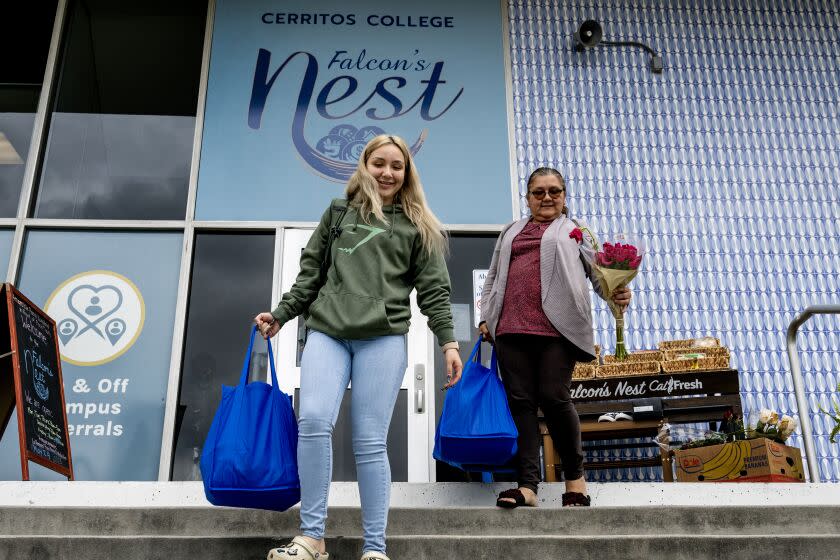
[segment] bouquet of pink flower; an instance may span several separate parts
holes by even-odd
[[[622,244],[620,241],[613,244],[607,242],[603,244],[603,250],[596,253],[596,264],[604,268],[614,270],[638,270],[642,257],[638,252],[638,248],[628,243]]]
[[[627,351],[625,346],[623,329],[624,325],[623,312],[612,300],[610,296],[618,289],[628,285],[631,280],[637,275],[645,250],[642,241],[627,234],[618,234],[612,242],[606,242],[600,247],[595,237],[587,228],[575,228],[568,236],[581,244],[581,253],[592,268],[592,273],[601,285],[604,293],[608,295],[606,301],[616,321],[616,342],[615,357],[620,360],[627,356]]]

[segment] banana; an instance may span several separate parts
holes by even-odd
[[[704,477],[709,478],[706,474],[710,471],[715,471],[728,463],[733,452],[733,450],[729,445],[724,445],[718,453],[703,464]]]
[[[751,444],[747,441],[740,440],[731,443],[736,449],[737,458],[732,462],[730,471],[724,477],[728,479],[733,479],[740,476],[741,471],[745,469],[745,459],[751,455]]]
[[[706,480],[724,480],[737,478],[744,467],[746,457],[750,456],[751,447],[749,441],[739,440],[725,445],[724,448],[730,451],[721,461],[716,461],[712,469],[704,467],[703,475]],[[719,456],[723,455],[722,451]]]

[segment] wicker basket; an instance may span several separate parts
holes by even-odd
[[[652,361],[650,362],[625,362],[608,364],[602,365],[597,367],[595,376],[599,378],[610,377],[632,376],[639,375],[657,375],[660,371],[660,362]]]
[[[614,355],[604,355],[604,364],[622,363],[631,362],[658,362],[663,360],[663,352],[659,350],[644,350],[631,353],[623,360],[617,360]]]
[[[664,351],[662,361],[670,361],[682,359],[680,356],[690,356],[691,358],[706,357],[729,357],[730,353],[728,348],[721,346],[715,347],[689,347]],[[691,356],[696,354],[698,356]]]
[[[572,379],[575,380],[591,379],[595,378],[597,366],[589,363],[579,363],[575,365],[572,374]]]
[[[595,377],[595,369],[599,364],[599,360],[597,356],[596,359],[585,362],[576,362],[572,374],[572,379],[591,379]],[[599,349],[596,345],[596,353]]]
[[[729,355],[725,356],[709,357],[689,359],[681,359],[661,362],[662,370],[667,373],[682,372],[697,370],[708,370],[729,369]]]
[[[713,340],[715,346],[720,346],[720,340],[715,337],[701,337],[697,338],[677,340],[672,340],[660,341],[658,344],[658,349],[663,350],[678,349],[696,347],[698,342],[705,340]]]

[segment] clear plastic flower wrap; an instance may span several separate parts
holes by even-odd
[[[624,311],[612,301],[611,295],[617,290],[628,285],[638,273],[645,253],[645,246],[641,238],[632,234],[622,233],[612,236],[611,241],[600,244],[588,228],[578,227],[570,232],[570,237],[579,243],[582,257],[589,263],[593,274],[608,296],[606,301],[616,321],[616,339],[615,358],[619,360],[626,358],[628,354],[624,339]]]
[[[671,424],[666,422],[660,426],[657,435],[653,440],[662,450],[666,454],[673,450],[717,444],[725,443],[727,437],[722,433],[701,428],[696,425],[688,424]]]
[[[798,426],[798,421],[794,418],[785,414],[780,415],[777,411],[769,409],[761,408],[757,414],[754,410],[747,415],[748,420],[745,426],[746,437],[750,439],[755,438],[764,437],[775,440],[780,443],[785,444],[788,439],[795,431]]]
[[[798,425],[796,419],[787,415],[779,415],[775,410],[765,409],[749,412],[745,418],[736,414],[730,409],[724,413],[718,431],[703,429],[690,424],[686,425],[675,425],[664,422],[654,440],[664,452],[676,449],[688,449],[721,444],[733,441],[760,438],[767,438],[785,445],[787,440],[795,431]]]

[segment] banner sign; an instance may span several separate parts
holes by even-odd
[[[411,147],[431,208],[444,223],[506,223],[512,216],[501,2],[449,2],[435,0],[413,6],[375,0],[355,2],[293,0],[285,2],[218,0],[216,6],[195,218],[202,220],[318,220],[328,200],[341,195],[367,141],[381,133],[401,135]]]
[[[717,371],[705,371],[689,372],[651,376],[613,377],[579,380],[573,380],[571,386],[571,398],[576,402],[601,401],[663,397],[739,393],[738,370],[719,370]]]

